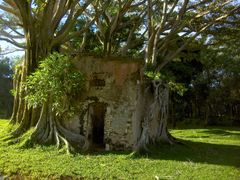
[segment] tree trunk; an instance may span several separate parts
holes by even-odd
[[[143,102],[141,108],[143,108],[140,113],[142,112],[141,116],[142,120],[142,131],[140,137],[136,146],[136,150],[143,150],[141,149],[147,150],[147,145],[152,144],[156,144],[162,142],[166,142],[172,144],[175,142],[173,137],[169,134],[167,127],[168,112],[169,100],[169,90],[167,84],[160,80],[147,80],[141,84],[140,92],[139,97],[142,98],[141,102]]]
[[[20,66],[16,68],[15,72],[15,76],[13,82],[14,97],[13,110],[11,118],[11,123],[14,124],[16,123],[17,116],[17,112],[19,107],[19,98],[20,90],[21,74],[22,66]]]
[[[24,61],[20,71],[16,71],[17,74],[14,76],[18,77],[18,81],[15,81],[14,87],[16,92],[15,100],[16,104],[14,106],[12,117],[12,123],[19,123],[19,127],[12,133],[14,137],[20,136],[21,135],[27,131],[31,126],[35,126],[40,114],[36,109],[32,107],[28,107],[28,105],[24,98],[25,98],[26,94],[27,94],[27,90],[23,85],[26,81],[27,77],[35,71],[39,62],[40,57],[45,57],[48,55],[46,54],[40,56],[39,54],[40,50],[38,49],[39,45],[35,39],[36,38],[29,38],[27,42],[27,48]]]

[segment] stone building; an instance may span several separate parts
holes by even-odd
[[[80,101],[82,111],[80,112],[79,116],[66,123],[66,126],[73,131],[77,132],[85,136],[88,140],[90,147],[101,147],[107,150],[115,150],[132,149],[137,142],[140,135],[140,123],[137,116],[138,96],[138,85],[140,78],[140,73],[143,66],[142,61],[136,60],[126,60],[120,59],[118,60],[114,59],[108,60],[90,57],[80,57],[76,63],[77,68],[86,76],[86,91],[83,97]]]

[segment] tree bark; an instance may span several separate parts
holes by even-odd
[[[140,137],[135,148],[137,150],[147,150],[147,146],[150,144],[157,144],[161,142],[165,142],[168,143],[173,144],[175,141],[169,133],[167,127],[168,114],[169,98],[169,90],[168,85],[164,82],[160,80],[145,80],[141,85],[139,97],[142,98],[141,102],[143,102],[141,108],[144,109],[141,116],[142,120],[142,129]]]
[[[21,74],[22,66],[20,66],[16,68],[15,72],[15,76],[13,81],[13,85],[14,97],[13,110],[11,118],[11,124],[15,124],[16,123],[16,119],[17,113],[19,106],[19,98],[20,90]]]

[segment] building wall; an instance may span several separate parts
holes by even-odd
[[[132,149],[138,138],[138,130],[140,127],[136,113],[138,94],[138,82],[140,79],[140,72],[142,65],[140,61],[114,60],[107,60],[90,57],[79,57],[76,62],[76,66],[81,72],[85,74],[86,80],[86,90],[85,94],[80,101],[81,107],[81,111],[79,117],[65,124],[74,131],[79,132],[89,139],[91,145],[92,126],[91,117],[91,104],[96,103],[101,103],[102,105],[106,105],[106,109],[104,125],[104,136],[105,148],[108,150]],[[78,122],[78,127],[76,124]]]

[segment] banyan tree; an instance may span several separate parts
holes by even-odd
[[[102,56],[97,61],[114,58],[124,57],[115,72],[111,72],[115,78],[117,73],[129,74],[130,70],[122,64],[125,60],[129,61],[138,58],[142,65],[139,69],[139,78],[137,82],[138,90],[138,99],[142,105],[136,106],[137,118],[139,130],[136,140],[132,146],[133,150],[144,148],[149,144],[163,141],[174,143],[175,139],[170,135],[167,128],[169,92],[168,82],[161,73],[165,66],[170,62],[178,58],[191,42],[202,37],[202,33],[207,34],[208,30],[218,25],[226,25],[234,14],[239,11],[239,2],[231,0],[204,0],[200,1],[188,0],[116,0],[112,1],[90,0],[44,0],[40,1],[34,0],[3,0],[0,6],[1,12],[0,21],[1,27],[0,40],[5,41],[25,50],[25,54],[22,64],[16,69],[14,83],[15,98],[11,123],[18,124],[18,128],[12,132],[12,137],[17,138],[34,126],[31,141],[42,144],[51,144],[63,142],[70,146],[80,150],[88,147],[89,139],[86,134],[73,132],[62,122],[61,118],[71,118],[67,115],[67,110],[63,110],[59,115],[54,109],[53,96],[50,92],[39,104],[29,103],[28,99],[31,88],[25,85],[38,70],[44,70],[43,63],[47,58],[56,61],[66,56],[56,55],[55,59],[51,54],[55,52],[68,56],[67,60],[72,61],[77,67],[76,59],[83,60],[88,56]],[[66,107],[72,105],[72,92],[63,91],[60,105]],[[90,109],[102,112],[109,111],[105,106],[93,104]],[[106,83],[97,78],[92,82],[100,86]],[[99,63],[99,68],[108,67],[116,67],[108,65]],[[81,105],[79,111],[84,111],[84,105]],[[80,62],[82,72],[85,64]],[[88,93],[81,93],[81,99],[83,95]],[[80,116],[78,121],[83,121]]]

